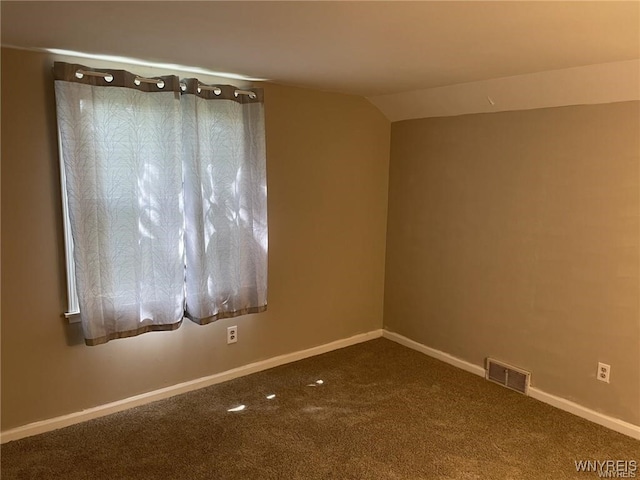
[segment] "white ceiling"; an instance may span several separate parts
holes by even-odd
[[[343,2],[339,1],[309,2],[123,2],[19,2],[1,1],[2,44],[28,48],[58,48],[85,52],[125,56],[159,62],[174,63],[268,79],[281,83],[368,96],[395,93],[536,72],[640,58],[640,1],[509,2],[438,2],[416,1]]]

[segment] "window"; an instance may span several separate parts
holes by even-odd
[[[86,343],[91,345],[155,330],[170,330],[179,327],[184,315],[201,325],[220,318],[266,310],[267,223],[264,121],[262,91],[258,89],[244,91],[228,85],[210,86],[193,79],[181,80],[174,76],[146,78],[121,70],[92,70],[80,65],[58,63],[54,66],[65,214],[71,234],[67,241],[69,279],[70,314],[74,314],[74,285]]]

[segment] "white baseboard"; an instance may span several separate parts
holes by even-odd
[[[600,425],[638,440],[640,440],[640,426],[603,414],[566,399],[545,392],[534,387],[529,387],[529,395],[533,398],[592,422]]]
[[[417,351],[474,374],[484,377],[485,375],[485,369],[481,366],[476,365],[453,356],[444,352],[432,348],[396,333],[385,330],[383,332],[383,337]]]
[[[570,413],[615,431],[631,437],[640,440],[640,426],[629,423],[606,415],[595,411],[571,401],[545,392],[534,387],[529,387],[528,391],[528,395],[533,398]],[[474,374],[485,377],[485,369],[481,366],[463,360],[441,351],[432,348],[396,333],[384,330],[383,337],[417,351]]]
[[[5,431],[0,433],[0,444],[12,441],[65,427],[142,405],[244,376],[296,361],[378,338],[384,334],[381,329],[339,340],[326,344],[260,361],[219,373],[167,387],[77,412],[45,420],[32,423]]]
[[[326,344],[257,362],[216,374],[178,384],[66,415],[29,424],[5,431],[0,433],[0,444],[54,430],[177,395],[268,369],[381,337],[385,338],[469,372],[484,377],[485,373],[484,368],[414,341],[396,333],[384,330],[376,330]],[[640,426],[635,425],[600,413],[568,400],[545,392],[534,387],[530,387],[528,396],[630,437],[640,440]]]

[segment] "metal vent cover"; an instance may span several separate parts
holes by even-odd
[[[487,358],[486,365],[486,379],[494,382],[521,393],[527,395],[530,382],[530,373],[521,369],[490,358]]]

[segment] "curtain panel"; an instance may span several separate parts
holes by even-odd
[[[253,100],[248,95],[236,96],[234,87],[222,87],[217,90],[205,90],[199,87],[197,79],[184,80],[186,88],[182,97],[184,191],[186,223],[186,314],[193,321],[202,324],[221,318],[263,311],[266,307],[267,279],[267,223],[265,145],[263,103],[261,90]]]
[[[178,329],[184,315],[201,325],[221,318],[265,311],[267,290],[267,248],[266,163],[262,89],[239,90],[232,86],[210,86],[193,79],[181,80],[175,76],[145,78],[126,71],[89,69],[85,66],[55,62],[54,71],[58,126],[64,165],[80,315],[86,344],[93,345],[154,330]]]

